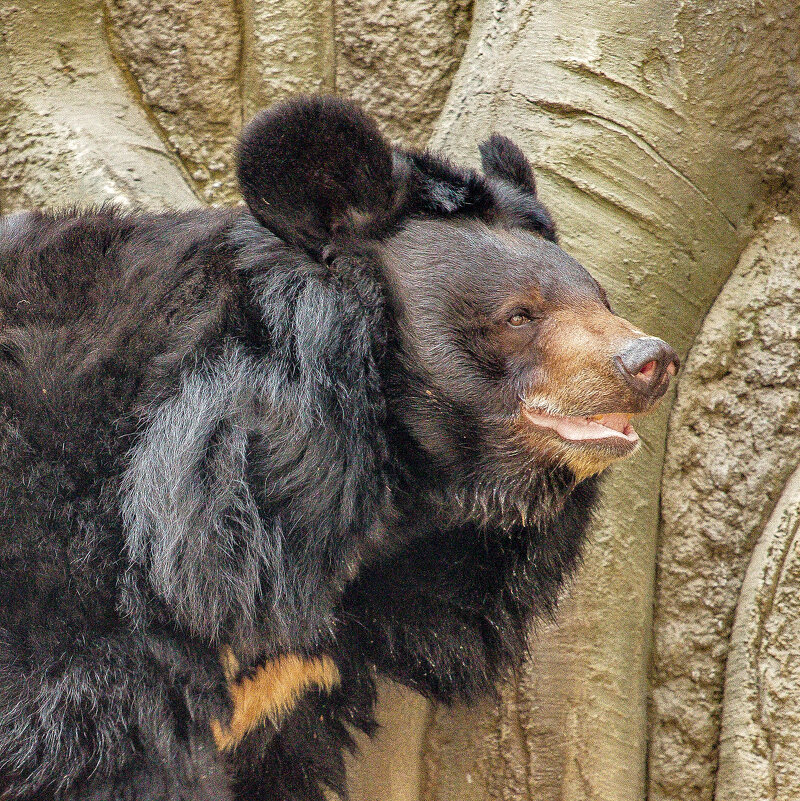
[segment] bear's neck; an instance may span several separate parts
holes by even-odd
[[[394,452],[391,462],[398,467],[395,482],[394,500],[401,528],[413,533],[470,526],[501,532],[517,529],[535,528],[541,530],[558,519],[570,497],[582,483],[597,485],[597,476],[580,483],[566,465],[521,464],[511,472],[490,454],[473,460],[473,468],[467,473],[455,466],[449,467],[430,457],[402,424],[395,420],[391,427],[390,446]],[[587,521],[592,510],[586,509]]]

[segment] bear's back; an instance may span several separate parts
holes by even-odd
[[[155,215],[125,215],[108,208],[81,213],[19,215],[0,228],[0,564],[4,601],[0,608],[0,624],[34,639],[58,617],[96,632],[104,619],[113,624],[116,587],[123,569],[123,543],[118,505],[118,483],[127,452],[136,439],[141,413],[168,394],[179,379],[180,364],[205,347],[213,347],[240,319],[233,260],[225,234],[238,212],[209,210]]]

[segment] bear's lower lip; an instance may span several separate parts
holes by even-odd
[[[524,413],[529,422],[538,427],[549,429],[558,435],[563,441],[584,445],[610,446],[613,450],[623,452],[633,450],[638,443],[639,437],[630,422],[631,415],[626,413],[614,413],[586,416],[559,416],[532,409],[523,409]]]

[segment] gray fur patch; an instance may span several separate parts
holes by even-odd
[[[464,203],[467,195],[466,190],[462,187],[456,187],[449,185],[432,182],[429,188],[431,199],[436,205],[440,206],[443,212],[448,213],[452,213],[458,210]]]
[[[264,567],[281,563],[282,536],[279,530],[266,531],[246,477],[248,433],[256,427],[256,405],[265,399],[266,389],[263,372],[236,348],[230,348],[218,361],[185,377],[180,393],[155,409],[143,437],[130,453],[129,466],[124,477],[122,509],[130,558],[134,564],[146,566],[151,585],[195,633],[218,638],[219,628],[233,613],[244,625],[253,625],[263,604],[260,577]],[[279,610],[287,590],[272,570],[273,585],[268,588],[272,609]]]

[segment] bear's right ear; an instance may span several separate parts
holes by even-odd
[[[536,196],[536,185],[533,171],[527,159],[521,150],[513,141],[506,137],[495,133],[490,138],[479,145],[479,149],[483,170],[487,176],[504,180]]]
[[[392,151],[373,120],[356,105],[331,96],[299,97],[276,105],[258,114],[243,131],[238,150],[238,175],[242,193],[251,211],[264,225],[281,238],[305,249],[318,258],[333,237],[351,234],[366,234],[380,227],[388,217],[392,198]]]

